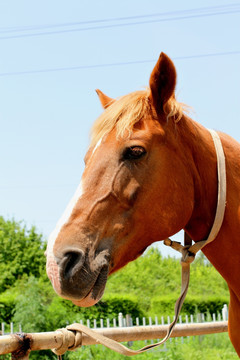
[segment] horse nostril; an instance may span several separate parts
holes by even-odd
[[[70,250],[66,252],[65,253],[62,260],[60,264],[61,271],[65,279],[67,279],[74,276],[82,267],[84,263],[84,258],[85,258],[83,253],[81,250],[77,250],[73,249],[75,250]]]

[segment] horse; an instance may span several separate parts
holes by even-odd
[[[112,99],[99,90],[96,90],[104,110],[92,127],[90,145],[85,158],[85,169],[80,183],[73,197],[49,238],[47,250],[47,273],[56,292],[62,297],[70,300],[78,306],[92,306],[101,299],[108,276],[121,268],[141,255],[147,247],[156,241],[163,240],[183,229],[197,243],[208,237],[214,220],[218,195],[217,160],[213,140],[208,129],[191,119],[186,110],[186,106],[176,100],[175,93],[177,75],[174,62],[162,52],[150,76],[149,87],[123,96],[117,99]],[[230,295],[228,331],[232,344],[240,357],[240,284],[238,278],[240,270],[240,243],[239,239],[240,225],[240,144],[228,135],[219,132],[226,160],[226,171],[227,189],[225,213],[222,225],[216,239],[205,246],[202,251],[228,284]]]

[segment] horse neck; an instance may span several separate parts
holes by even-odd
[[[188,166],[190,167],[194,186],[194,206],[191,218],[186,225],[185,229],[196,242],[207,238],[213,224],[216,210],[217,198],[217,161],[215,149],[210,132],[204,127],[185,116],[180,122],[178,131],[182,132],[180,137],[183,142],[182,146],[187,157]]]
[[[217,197],[217,186],[218,182],[217,175],[217,163],[216,154],[212,138],[208,130],[188,118],[184,118],[182,126],[179,130],[184,141],[188,141],[188,147],[189,164],[192,168],[192,172],[195,196],[194,201],[195,205],[190,219],[185,228],[194,241],[199,241],[207,238],[213,224],[216,211]],[[227,190],[227,199],[224,220],[218,235],[215,240],[202,250],[209,260],[225,279],[230,287],[240,299],[239,279],[240,261],[240,239],[239,194],[240,182],[239,178],[240,168],[240,144],[225,134],[220,134],[225,154],[226,160]]]

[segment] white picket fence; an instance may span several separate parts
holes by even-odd
[[[169,315],[166,319],[163,316],[159,319],[156,315],[154,319],[151,317],[147,318],[143,317],[142,319],[137,318],[133,319],[130,315],[123,316],[123,314],[119,312],[118,318],[114,318],[113,320],[107,319],[100,319],[100,325],[100,326],[96,325],[99,323],[96,318],[92,320],[88,319],[85,321],[81,319],[80,323],[94,329],[99,328],[109,328],[111,327],[115,328],[119,327],[144,326],[163,325],[170,324],[173,319]],[[221,313],[209,315],[207,317],[203,314],[200,313],[193,315],[183,317],[180,314],[178,323],[181,324],[210,322],[223,321],[228,321],[228,306],[225,304],[222,309]],[[1,323],[0,335],[12,334],[16,332],[27,332],[29,329],[22,329],[21,324],[17,325],[12,323],[9,324]],[[68,323],[65,324],[68,325]]]

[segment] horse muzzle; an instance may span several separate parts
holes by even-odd
[[[96,303],[100,300],[104,292],[109,270],[109,262],[110,258],[109,251],[105,249],[93,254],[90,250],[85,252],[79,249],[73,248],[67,248],[61,256],[56,258],[51,254],[48,255],[47,266],[47,272],[55,290],[60,296],[70,300],[76,305],[85,307],[94,305]]]

